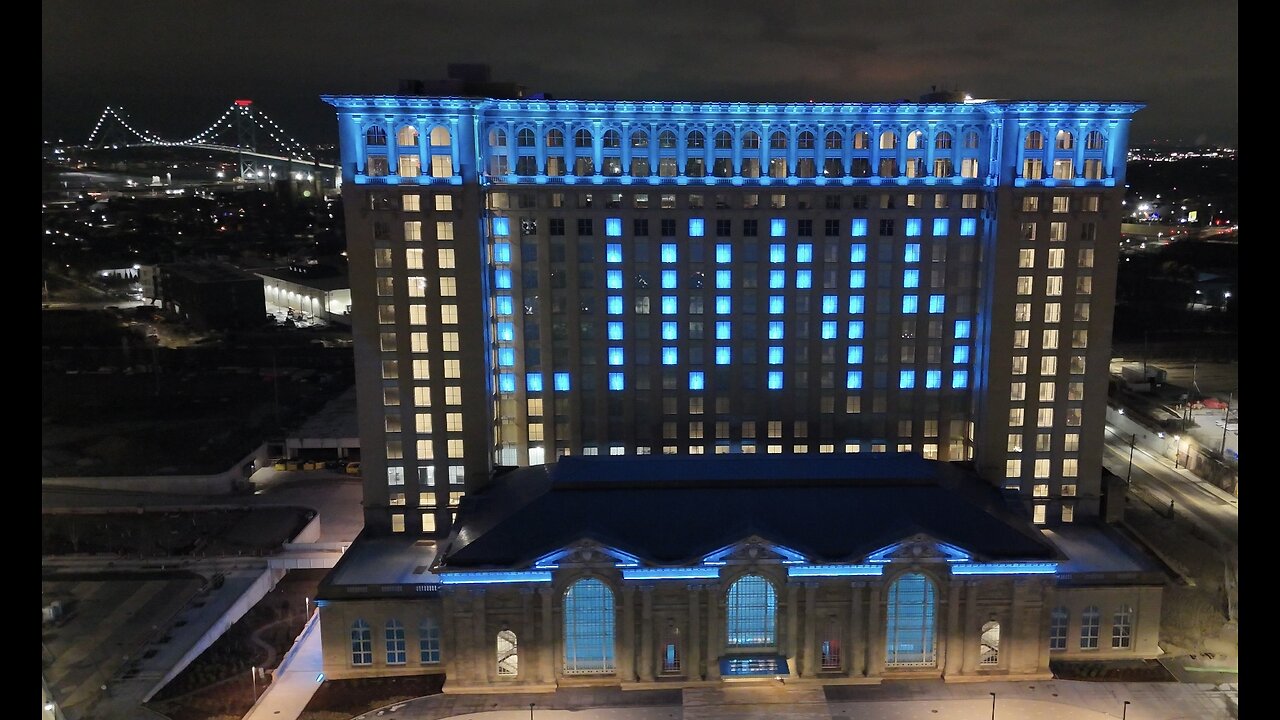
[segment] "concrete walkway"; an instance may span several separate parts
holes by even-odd
[[[320,686],[320,676],[323,664],[319,615],[315,613],[311,617],[298,639],[275,671],[272,682],[245,716],[243,720],[276,720],[297,718]]]

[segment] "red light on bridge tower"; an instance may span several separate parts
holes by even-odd
[[[249,99],[238,99],[233,101],[235,105],[241,107],[247,107],[252,105],[253,101]]]

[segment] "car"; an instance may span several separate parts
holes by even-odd
[[[348,462],[345,469],[346,474],[350,475],[359,476],[360,474],[360,465],[361,465],[359,461]]]

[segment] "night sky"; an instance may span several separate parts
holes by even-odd
[[[802,101],[887,101],[917,97],[933,84],[987,98],[1134,100],[1149,103],[1134,122],[1133,141],[1236,144],[1238,133],[1238,3],[1203,0],[1140,0],[1052,2],[1005,0],[956,2],[832,0],[828,2],[651,0],[618,3],[595,0],[454,1],[402,0],[42,0],[42,134],[47,138],[85,139],[104,105],[124,106],[140,125],[167,137],[188,136],[205,128],[233,98],[250,98],[303,142],[333,142],[334,116],[318,98],[321,93],[394,93],[400,78],[443,78],[447,62],[488,62],[495,80],[511,80],[559,98]]]

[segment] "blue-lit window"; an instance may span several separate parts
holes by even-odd
[[[928,389],[937,389],[941,387],[942,374],[940,370],[926,370],[925,387]]]
[[[962,218],[960,222],[960,236],[976,236],[977,222],[976,218]]]
[[[912,295],[905,295],[902,299],[902,304],[901,309],[903,314],[915,314],[918,310],[918,296]]]
[[[510,222],[509,218],[503,217],[495,217],[492,221],[492,231],[495,236],[510,236]]]
[[[769,314],[783,314],[785,311],[785,298],[782,296],[769,296]]]
[[[929,298],[928,312],[931,314],[942,314],[945,310],[945,295],[931,295]]]
[[[821,339],[833,339],[837,337],[837,323],[833,321],[823,321],[821,324]]]
[[[965,370],[956,370],[952,372],[952,388],[961,389],[968,387],[969,373]]]
[[[933,221],[932,234],[936,237],[942,237],[949,234],[949,218],[934,218]]]
[[[810,289],[812,286],[812,272],[808,270],[799,270],[796,274],[796,289]]]
[[[663,270],[660,274],[661,287],[664,289],[673,289],[677,287],[677,273],[673,270]]]
[[[783,270],[771,270],[769,273],[769,287],[772,289],[785,288],[786,286],[785,280],[786,276],[786,272]]]
[[[606,244],[606,263],[621,263],[623,258],[622,249],[621,244],[614,244]]]
[[[745,575],[730,585],[726,600],[726,642],[730,647],[776,647],[776,594],[772,585],[764,577],[757,575]]]
[[[833,295],[824,295],[822,298],[822,314],[827,315],[836,314],[838,311],[838,297]]]
[[[564,673],[572,674],[612,673],[615,669],[615,604],[613,591],[597,578],[583,578],[572,584],[564,595]]]
[[[852,289],[864,288],[866,283],[866,270],[851,270],[849,276],[849,287]]]
[[[851,222],[851,237],[863,237],[867,236],[868,220],[864,218],[854,218]]]
[[[624,336],[624,326],[622,322],[612,321],[607,323],[607,338],[610,340],[622,340]]]
[[[730,296],[715,296],[715,312],[719,315],[726,315],[732,313],[732,302]]]
[[[497,325],[497,338],[499,341],[514,342],[514,325],[510,322],[499,322]]]
[[[779,371],[770,371],[767,375],[767,385],[768,389],[773,390],[783,389],[783,373]]]
[[[663,243],[660,248],[660,258],[662,263],[673,263],[677,262],[677,245],[669,243]]]
[[[607,351],[607,361],[609,366],[622,366],[624,363],[624,350],[620,347],[609,347]]]
[[[862,339],[864,336],[864,321],[851,321],[848,323],[847,334],[848,339]]]
[[[495,301],[496,305],[496,311],[498,315],[513,315],[513,302],[511,296],[503,295],[497,296]]]
[[[621,218],[606,218],[605,226],[606,228],[606,236],[611,237],[622,237],[622,222]]]
[[[922,220],[918,218],[908,218],[906,221],[906,236],[911,237],[916,237],[921,235],[922,231]]]
[[[853,263],[862,263],[866,262],[867,254],[867,249],[865,244],[852,244],[850,247],[850,261]]]
[[[769,254],[771,264],[772,263],[786,263],[786,246],[782,244],[771,244]]]
[[[918,288],[919,286],[920,271],[916,269],[909,269],[903,271],[903,288]]]
[[[848,306],[850,314],[862,314],[865,310],[865,298],[861,295],[854,295],[849,297]]]
[[[688,224],[688,233],[690,237],[702,237],[705,233],[705,220],[702,218],[690,218]]]
[[[796,246],[796,261],[799,263],[809,263],[813,261],[813,244],[803,243]]]
[[[351,645],[351,665],[371,665],[373,661],[372,646],[372,635],[370,625],[364,619],[358,619],[352,624],[350,633]]]
[[[716,244],[716,263],[728,263],[732,262],[732,246],[728,244]]]
[[[715,285],[717,289],[728,289],[732,287],[732,274],[730,270],[717,270],[715,273]]]
[[[936,665],[935,642],[935,605],[933,584],[924,576],[918,573],[908,573],[901,576],[890,585],[886,606],[886,653],[885,664],[889,667],[930,667]]]
[[[606,270],[606,287],[609,289],[621,289],[623,286],[623,275],[621,270]]]
[[[862,371],[848,371],[846,375],[846,389],[860,389],[862,386]]]
[[[909,243],[905,245],[904,252],[904,262],[920,262],[921,256],[921,245],[918,243]]]
[[[495,286],[499,289],[511,289],[512,285],[512,274],[511,270],[501,269],[495,271]]]
[[[726,340],[731,338],[731,322],[715,322],[715,338],[718,340]]]
[[[515,375],[510,373],[501,373],[498,378],[498,388],[500,392],[507,393],[511,393],[516,391],[516,384]]]
[[[607,297],[607,314],[612,315],[621,315],[623,312],[623,297],[611,295]]]
[[[705,386],[704,372],[700,371],[690,371],[688,378],[688,386],[690,390],[703,390]]]
[[[560,392],[566,392],[570,390],[570,375],[566,372],[557,372],[553,374],[553,386],[555,391]]]
[[[847,363],[851,365],[860,365],[863,361],[863,347],[860,345],[850,345],[847,350]]]
[[[625,389],[625,383],[624,374],[620,372],[612,372],[608,374],[608,389],[611,391],[620,391]]]
[[[498,365],[502,367],[509,367],[514,365],[514,348],[499,348],[498,353]]]
[[[539,392],[543,391],[543,381],[542,374],[537,372],[535,372],[526,374],[526,390],[529,392]]]
[[[662,348],[661,352],[662,364],[665,365],[674,365],[678,364],[678,347],[667,346]]]
[[[678,323],[667,321],[662,323],[661,328],[661,337],[665,340],[674,340],[678,338]]]
[[[971,321],[967,320],[958,320],[955,322],[954,335],[955,339],[966,339],[970,337],[971,329]]]
[[[953,364],[964,364],[969,362],[970,352],[969,346],[965,345],[958,345],[953,348]]]
[[[900,389],[910,389],[915,387],[915,370],[900,370],[899,385]]]
[[[677,296],[666,295],[661,297],[661,310],[662,314],[667,315],[677,314],[679,305]]]
[[[784,361],[784,352],[782,347],[778,346],[770,346],[768,349],[768,364],[773,365],[781,365]]]
[[[494,248],[494,261],[497,263],[511,263],[511,247],[509,243],[495,243]]]
[[[727,346],[717,346],[715,349],[715,363],[718,365],[730,365],[732,356],[731,348]]]
[[[770,220],[770,235],[773,237],[784,237],[786,234],[786,219],[782,218],[774,218]]]
[[[772,340],[784,339],[784,323],[780,321],[773,321],[768,323],[768,338]]]

